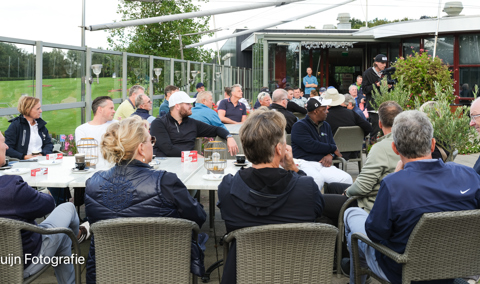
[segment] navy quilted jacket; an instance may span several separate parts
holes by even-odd
[[[134,159],[129,165],[118,165],[106,171],[99,171],[86,181],[85,210],[90,224],[103,220],[128,217],[171,217],[182,218],[194,221],[201,227],[206,219],[206,214],[201,204],[191,197],[185,186],[174,173],[155,170],[149,165]],[[92,235],[87,265],[87,283],[95,283],[96,281],[94,237]]]

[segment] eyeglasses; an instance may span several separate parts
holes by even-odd
[[[155,145],[156,141],[156,137],[155,136],[151,136],[150,141],[153,147]],[[149,141],[146,141],[142,143],[146,143]]]
[[[471,115],[471,121],[476,122],[476,118],[479,117],[480,117],[480,114],[476,114],[478,115]]]

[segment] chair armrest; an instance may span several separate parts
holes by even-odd
[[[406,263],[407,262],[407,258],[404,254],[400,254],[385,246],[378,243],[372,242],[368,237],[363,234],[359,233],[356,233],[352,234],[352,245],[357,247],[358,250],[358,241],[356,240],[360,240],[370,246],[374,248],[381,253],[385,255],[396,262],[400,264]]]
[[[223,243],[224,241],[223,248],[224,246],[223,257],[223,262],[225,265],[227,257],[229,252],[230,244],[235,238],[235,231],[234,231],[227,234],[223,237]]]

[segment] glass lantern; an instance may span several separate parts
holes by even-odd
[[[227,166],[227,148],[226,144],[220,141],[211,141],[205,145],[204,150],[204,166],[209,173],[218,174],[223,174],[224,170]]]
[[[82,153],[85,154],[85,159],[86,167],[95,168],[98,163],[98,152],[99,146],[98,141],[97,141],[93,138],[83,138],[77,143],[77,147],[78,153]]]

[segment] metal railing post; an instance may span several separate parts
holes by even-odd
[[[40,99],[40,102],[43,106],[42,97],[42,93],[43,61],[43,46],[42,41],[36,41],[36,56],[35,77],[35,97],[39,99]]]
[[[127,90],[128,74],[127,70],[128,66],[127,59],[127,53],[125,52],[122,53],[123,58],[122,63],[122,99],[125,100],[127,99]]]
[[[92,111],[91,102],[92,104],[92,89],[89,80],[92,75],[91,69],[92,59],[92,51],[90,47],[87,47],[86,52],[86,71],[85,82],[86,86],[85,105],[85,118],[86,122],[87,122],[91,121]]]
[[[149,96],[152,103],[153,106],[154,85],[153,84],[152,78],[153,80],[153,73],[154,61],[153,56],[149,56],[149,81],[150,79],[149,86]],[[149,111],[150,115],[152,115],[153,111],[153,108]]]

